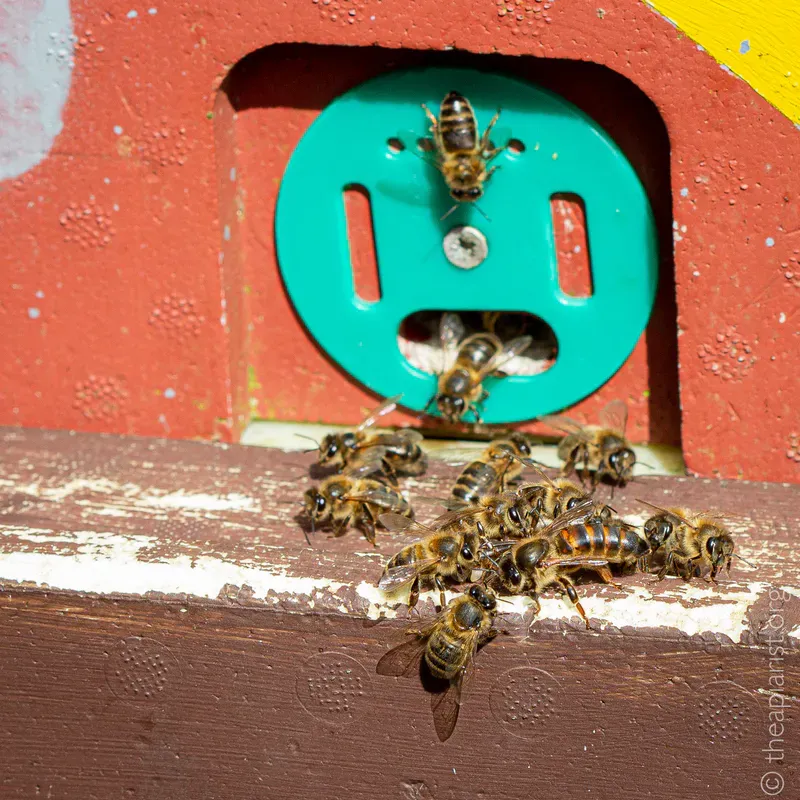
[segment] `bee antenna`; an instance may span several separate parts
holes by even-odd
[[[736,558],[742,561],[746,564],[752,567],[755,567],[755,564],[754,564],[743,557],[736,553],[732,553],[731,555]]]
[[[502,602],[513,606],[513,602],[507,599],[501,597],[497,597],[495,598],[498,602]]]
[[[444,220],[448,217],[458,208],[458,204],[454,204],[441,218],[440,216],[440,221]]]
[[[476,208],[479,212],[486,220],[490,222],[491,220],[489,216],[476,204],[474,204]]]
[[[656,467],[646,462],[641,461],[637,459],[636,463],[643,466],[648,468],[649,469],[654,470],[657,468]]]
[[[491,571],[496,571],[499,576],[500,565],[489,555],[487,555],[482,556],[494,566],[495,570]]]
[[[315,443],[316,447],[315,449],[319,450],[320,446],[320,442],[316,440],[312,437],[298,433],[294,433],[295,436],[309,440]],[[312,452],[310,449],[303,452]]]

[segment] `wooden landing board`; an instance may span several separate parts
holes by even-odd
[[[3,429],[0,433],[0,693],[1,798],[110,798],[401,798],[405,800],[534,797],[550,794],[622,798],[698,796],[730,799],[759,796],[762,775],[777,771],[796,792],[800,722],[797,651],[800,644],[800,579],[797,563],[800,487],[666,477],[639,479],[613,501],[630,520],[645,518],[633,500],[734,512],[738,550],[756,566],[739,564],[719,586],[639,575],[622,578],[625,590],[589,585],[579,587],[594,630],[587,633],[567,602],[555,596],[543,599],[541,616],[528,633],[523,600],[503,608],[503,624],[511,632],[480,652],[456,732],[445,745],[435,739],[427,695],[417,681],[376,676],[377,658],[402,639],[406,608],[382,596],[374,584],[387,557],[408,539],[384,533],[374,549],[355,531],[335,541],[317,532],[310,550],[296,518],[313,456],[259,448]],[[426,477],[404,482],[422,522],[435,516],[458,467],[435,461]],[[769,764],[763,749],[783,746],[785,762]],[[782,724],[768,714],[780,705],[794,708]]]

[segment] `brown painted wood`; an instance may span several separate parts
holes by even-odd
[[[403,617],[378,624],[365,618],[371,607],[358,588],[376,580],[385,557],[403,540],[384,534],[376,552],[355,531],[335,541],[318,534],[310,551],[294,516],[312,456],[253,448],[6,429],[0,432],[0,798],[199,800],[210,798],[388,798],[430,800],[587,795],[602,798],[761,798],[761,775],[778,772],[785,782],[784,797],[798,796],[798,658],[800,587],[796,557],[800,489],[788,486],[666,478],[642,479],[614,500],[621,512],[638,511],[632,498],[739,513],[737,544],[756,567],[737,566],[730,579],[706,596],[681,595],[677,580],[655,584],[651,576],[625,576],[626,596],[611,587],[581,586],[587,600],[630,601],[631,624],[602,625],[585,632],[560,600],[548,605],[565,613],[534,624],[529,636],[518,614],[502,620],[512,632],[481,651],[455,734],[445,745],[436,741],[426,694],[416,681],[376,676],[377,659],[402,638]],[[128,574],[143,565],[157,582],[163,573],[208,576],[173,592],[117,594],[63,587],[100,584],[128,541],[134,550]],[[231,583],[209,598],[190,591],[233,568],[286,577],[288,589],[276,593]],[[421,519],[430,518],[457,469],[434,463],[424,479],[407,483]],[[752,592],[739,635],[727,636],[717,622],[719,610],[742,608],[741,592]],[[644,625],[636,615],[647,601],[681,612],[662,626]],[[769,700],[793,707],[780,736],[770,735]],[[710,622],[691,634],[680,621],[705,608]],[[762,750],[781,738],[785,762],[769,764]],[[294,579],[340,582],[303,593]],[[3,576],[33,570],[34,579],[21,583]],[[781,694],[769,681],[779,673],[785,678]],[[43,576],[63,586],[42,587]]]

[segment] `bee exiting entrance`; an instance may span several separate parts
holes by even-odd
[[[558,353],[558,343],[554,331],[543,319],[526,312],[504,311],[455,311],[463,324],[466,335],[484,332],[494,333],[503,343],[526,335],[532,340],[526,349],[503,366],[501,371],[506,375],[531,376],[544,372],[554,366]],[[447,310],[426,310],[414,313],[402,320],[398,334],[398,346],[404,357],[415,367],[429,374],[438,374],[452,366],[445,363],[447,356],[443,349],[440,336],[440,325],[444,313],[454,313]]]

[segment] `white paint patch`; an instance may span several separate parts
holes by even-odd
[[[16,551],[0,553],[0,583],[16,582],[92,594],[120,594],[143,596],[150,592],[186,595],[215,600],[225,585],[250,586],[255,598],[267,601],[281,595],[300,603],[300,596],[320,599],[320,594],[332,597],[347,584],[325,577],[288,576],[285,570],[254,565],[244,566],[221,558],[190,553],[149,561],[158,543],[157,537],[88,531],[54,533],[40,529],[0,525],[0,531],[38,545],[72,545],[73,553],[48,553]],[[707,633],[725,636],[738,643],[746,629],[747,612],[770,587],[766,582],[749,582],[746,587],[720,592],[719,587],[668,581],[666,593],[655,596],[645,586],[628,586],[622,591],[606,588],[601,596],[582,593],[582,603],[596,630],[606,624],[619,628],[671,628],[690,636]],[[369,603],[366,615],[369,619],[396,618],[406,614],[407,588],[388,594],[372,583],[364,581],[354,587],[356,595]],[[570,601],[551,595],[542,599],[538,620],[581,622]],[[503,616],[516,615],[529,620],[532,616],[532,602],[526,597],[505,598],[500,608]],[[335,606],[347,614],[351,611],[336,597]],[[425,592],[422,596],[438,602],[438,592]],[[800,627],[788,634],[796,639],[800,634]],[[447,591],[447,602],[459,593]],[[800,595],[800,590],[789,588],[783,591]]]
[[[316,591],[326,591],[333,594],[345,584],[325,578],[290,577],[284,572],[241,566],[214,557],[185,555],[158,561],[144,561],[139,558],[157,543],[154,536],[124,536],[112,533],[82,532],[54,534],[33,529],[19,530],[6,528],[16,536],[42,544],[55,543],[77,544],[77,552],[69,555],[18,552],[0,553],[0,581],[29,583],[61,590],[106,594],[144,595],[149,592],[169,594],[184,594],[214,600],[226,584],[252,587],[255,598],[266,599],[271,595],[310,595]]]
[[[189,511],[238,511],[261,512],[261,506],[254,498],[238,493],[230,493],[222,495],[216,495],[201,493],[188,493],[181,491],[164,494],[157,494],[153,493],[141,495],[140,502],[150,507],[177,509]]]
[[[102,479],[74,479],[60,486],[43,486],[39,483],[33,483],[22,485],[13,480],[0,479],[0,485],[13,486],[21,493],[53,501],[59,501],[79,492],[85,491],[103,494],[112,494],[129,498],[131,494],[141,490],[138,486],[131,484],[122,485],[112,480]]]
[[[69,0],[14,0],[2,4],[3,21],[0,30],[0,118],[0,180],[15,178],[37,165],[46,157],[62,127],[62,111],[68,96],[73,65],[74,41]]]
[[[604,623],[619,628],[631,627],[641,629],[667,627],[678,630],[689,636],[706,633],[721,634],[738,643],[746,629],[746,617],[749,609],[767,588],[767,584],[756,582],[750,583],[747,590],[728,592],[720,596],[718,589],[686,585],[682,583],[676,590],[656,597],[643,586],[629,586],[614,596],[581,596],[581,602],[594,628],[602,630]],[[405,596],[402,591],[395,595],[388,595],[370,583],[362,583],[356,589],[357,594],[370,602],[367,615],[371,619],[398,617],[397,602],[405,602]],[[581,618],[570,601],[550,595],[540,599],[541,610],[535,621],[545,620],[566,621],[582,624]],[[528,597],[504,597],[499,611],[505,616],[515,615],[528,620],[533,620],[533,603]],[[688,605],[694,601],[714,597],[718,601],[710,605]],[[438,593],[425,592],[420,597],[431,596],[438,602]],[[447,602],[458,595],[453,592],[447,592]]]

